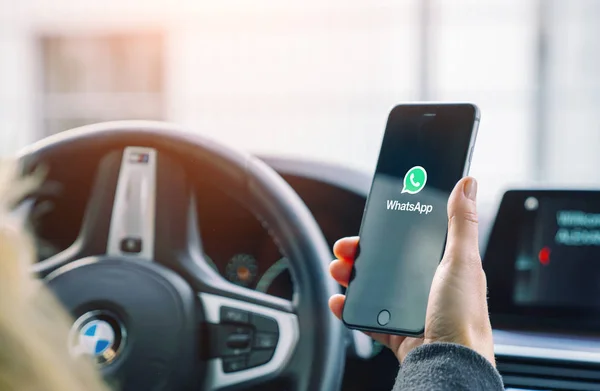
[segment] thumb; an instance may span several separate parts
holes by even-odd
[[[471,177],[465,177],[457,183],[450,196],[448,203],[448,226],[447,249],[457,251],[464,254],[465,252],[478,251],[478,220],[476,206],[477,183],[475,179]]]
[[[448,235],[445,253],[433,281],[427,311],[425,333],[425,342],[452,342],[462,344],[473,349],[481,354],[494,364],[493,340],[486,298],[487,284],[479,253],[478,242],[478,227],[476,205],[477,182],[473,178],[465,177],[457,183],[448,201]]]

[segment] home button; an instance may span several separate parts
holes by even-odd
[[[382,310],[378,315],[377,320],[379,324],[379,325],[384,326],[388,324],[390,320],[390,312],[386,310]]]

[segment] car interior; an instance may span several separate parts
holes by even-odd
[[[600,97],[600,2],[596,0],[545,1],[457,0],[308,1],[298,7],[277,2],[198,2],[134,1],[124,13],[122,2],[58,1],[53,5],[24,0],[22,9],[0,0],[0,155],[17,156],[27,173],[45,171],[44,184],[28,198],[39,259],[31,271],[51,289],[74,318],[68,349],[89,349],[75,343],[78,333],[97,332],[107,324],[112,347],[93,357],[103,376],[117,380],[123,390],[274,390],[391,391],[398,375],[399,361],[391,351],[358,330],[351,330],[329,312],[328,297],[346,291],[328,275],[336,240],[359,234],[388,111],[397,103],[421,101],[475,102],[481,109],[481,124],[470,173],[478,179],[479,246],[486,278],[497,368],[507,390],[600,391],[600,217],[600,130],[597,114]]]
[[[174,377],[159,380],[175,388],[192,383],[207,389],[254,386],[261,390],[291,387],[334,387],[343,372],[341,390],[391,390],[399,367],[395,355],[365,335],[345,328],[339,321],[331,319],[324,298],[339,289],[327,281],[326,272],[333,244],[339,238],[358,234],[371,179],[360,172],[330,164],[277,157],[253,157],[157,122],[125,121],[93,125],[58,134],[27,147],[20,156],[32,169],[42,164],[49,168],[46,184],[34,198],[37,206],[46,206],[34,225],[40,254],[36,269],[76,318],[93,308],[115,313],[128,322],[128,356],[107,367],[132,389],[140,389],[159,379],[149,376],[139,376],[149,365],[164,366],[175,363]],[[598,193],[591,190],[514,189],[506,192],[496,214],[481,226],[484,267],[488,275],[490,310],[495,331],[495,354],[506,386],[516,389],[597,390],[598,341],[593,332],[599,326],[593,304],[584,301],[597,293],[597,281],[587,260],[596,256],[597,233],[584,229],[600,222],[592,212],[597,208]],[[139,161],[156,161],[151,174],[138,170]],[[575,269],[559,264],[552,269],[554,257],[579,264]],[[130,246],[128,240],[138,236],[142,242]],[[155,208],[156,214],[146,214],[144,208]],[[299,268],[295,260],[301,260],[306,270]],[[151,362],[158,357],[170,358],[166,361]],[[167,315],[172,322],[157,321]],[[151,343],[158,337],[165,343]]]

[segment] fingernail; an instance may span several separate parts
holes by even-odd
[[[477,181],[473,178],[469,178],[466,182],[463,189],[466,197],[474,201],[476,201],[477,189]]]

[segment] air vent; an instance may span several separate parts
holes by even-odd
[[[600,390],[600,365],[596,364],[586,364],[578,362],[534,359],[525,359],[513,357],[497,357],[497,365],[498,369],[502,375],[506,386],[514,388],[523,389],[532,388],[536,389],[561,390],[574,390],[591,391]]]
[[[518,389],[565,390],[600,391],[600,339],[596,337],[559,334],[547,334],[532,332],[523,332],[494,330],[495,351],[497,359],[497,366],[503,377],[506,386]]]

